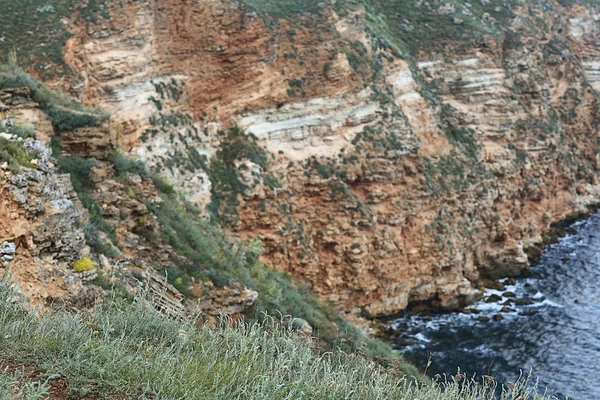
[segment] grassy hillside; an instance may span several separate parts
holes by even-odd
[[[468,380],[462,375],[450,378],[448,382],[419,383],[403,375],[393,365],[385,369],[364,358],[360,352],[347,353],[337,350],[321,354],[310,341],[272,323],[248,325],[224,321],[218,329],[198,328],[194,323],[181,323],[170,320],[159,314],[141,296],[132,303],[114,301],[106,304],[92,315],[76,315],[65,313],[36,315],[13,303],[13,292],[7,280],[2,280],[0,286],[0,399],[42,399],[52,390],[55,398],[62,398],[161,399],[311,399],[391,399],[432,400],[493,399],[494,381],[487,379],[480,383]],[[503,394],[502,399],[546,399],[550,397],[536,394],[533,388],[524,392],[524,382]]]

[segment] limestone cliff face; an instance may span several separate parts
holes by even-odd
[[[22,169],[17,174],[9,171],[7,165],[0,165],[0,250],[0,277],[7,271],[17,284],[20,293],[33,304],[43,306],[58,304],[72,306],[82,310],[93,307],[99,297],[98,289],[85,283],[94,277],[93,271],[88,273],[76,273],[72,268],[73,263],[89,254],[82,228],[87,217],[84,209],[72,187],[69,175],[58,173],[49,149],[42,141],[29,139],[23,145],[33,157],[33,168]],[[3,105],[10,107],[16,120],[25,120],[38,126],[40,139],[51,133],[51,125],[45,116],[31,100],[27,90],[8,90],[0,93]],[[0,133],[1,138],[15,141],[20,140],[10,134]]]
[[[382,28],[369,6],[321,3],[314,12],[278,20],[260,15],[238,2],[214,0],[113,0],[93,24],[74,17],[68,26],[73,35],[64,49],[65,60],[81,79],[71,93],[112,112],[112,130],[122,149],[139,156],[185,190],[190,200],[209,211],[239,237],[260,237],[267,246],[266,262],[308,283],[316,293],[342,310],[372,316],[400,311],[410,303],[426,303],[445,309],[456,308],[477,298],[481,279],[524,273],[530,265],[526,251],[541,244],[549,225],[600,200],[597,176],[598,128],[598,91],[600,87],[600,9],[582,5],[564,6],[552,0],[541,5],[481,2],[492,14],[473,6],[418,4],[410,7],[450,21],[450,30],[428,49],[415,38],[408,50],[397,47],[390,24]],[[475,16],[485,28],[480,36],[458,41],[452,35]],[[418,29],[407,10],[406,36]],[[225,132],[236,125],[251,136]]]
[[[215,286],[212,282],[192,279],[189,284],[172,279],[178,287],[168,283],[166,270],[176,262],[182,264],[188,261],[161,238],[158,217],[151,211],[161,207],[164,202],[149,175],[141,165],[126,172],[117,169],[123,165],[114,160],[100,161],[115,156],[108,127],[104,125],[83,127],[60,133],[64,154],[60,155],[50,149],[49,139],[55,135],[53,123],[34,99],[28,87],[0,90],[0,108],[7,117],[2,116],[0,137],[0,286],[7,275],[16,286],[20,299],[30,307],[66,306],[80,311],[92,308],[103,301],[107,290],[118,290],[119,295],[143,295],[158,311],[184,320],[191,313],[202,314],[207,321],[215,321],[223,312],[236,317],[255,303],[258,293],[236,282]],[[181,288],[193,291],[193,299],[186,300]],[[84,260],[91,267],[81,272],[76,266]],[[101,160],[72,157],[74,153],[81,153]],[[37,138],[19,136],[26,129]]]

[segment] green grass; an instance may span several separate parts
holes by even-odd
[[[25,125],[15,124],[9,132],[9,133],[17,136],[21,138],[25,139],[29,138],[36,139],[37,135],[36,131],[33,127],[29,125]]]
[[[67,387],[69,398],[75,399],[87,396],[115,399],[255,399],[274,400],[365,399],[458,400],[493,399],[493,383],[489,380],[476,384],[459,376],[444,383],[433,382],[425,383],[403,375],[393,366],[385,369],[364,358],[360,352],[348,353],[337,350],[324,354],[304,338],[295,337],[285,326],[272,319],[262,324],[249,324],[224,321],[215,329],[199,328],[193,323],[175,322],[155,312],[140,295],[134,302],[110,301],[90,315],[81,315],[58,312],[54,314],[30,312],[12,302],[13,292],[5,280],[0,285],[0,365],[7,363],[34,366],[37,381],[48,383],[40,386],[19,387],[19,376],[0,374],[0,398],[21,398],[36,399],[57,379]],[[522,392],[525,381],[503,395],[502,399],[516,399],[519,394],[530,400],[548,399],[548,396],[534,394],[534,388]],[[14,391],[29,392],[28,397],[10,397]]]
[[[48,391],[50,387],[47,382],[29,381],[25,375],[22,369],[16,371],[11,373],[5,372],[2,369],[1,360],[0,362],[0,399],[5,400],[30,400],[47,399]]]

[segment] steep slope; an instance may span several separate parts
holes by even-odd
[[[18,301],[41,310],[59,305],[76,311],[91,310],[106,299],[131,299],[142,296],[158,311],[183,324],[193,319],[200,325],[217,326],[221,315],[226,314],[233,319],[244,318],[248,322],[276,321],[278,326],[286,325],[298,334],[308,336],[324,350],[339,349],[352,352],[359,348],[371,358],[388,357],[408,374],[419,375],[415,368],[393,355],[389,346],[366,336],[337,313],[314,297],[304,286],[295,284],[288,275],[274,270],[259,260],[264,245],[256,239],[246,243],[231,237],[209,221],[200,220],[199,211],[169,184],[137,160],[131,159],[114,149],[106,124],[95,118],[104,114],[69,101],[11,64],[0,66],[0,108],[3,113],[0,120],[0,190],[2,194],[0,236],[0,277],[8,277],[17,285]],[[100,159],[80,157],[69,153],[90,150]]]
[[[524,273],[550,225],[597,202],[598,10],[593,4],[549,1],[384,1],[291,2],[282,0],[206,1],[166,0],[107,0],[71,10],[55,9],[71,19],[63,28],[71,32],[59,61],[37,52],[35,64],[58,74],[44,78],[86,102],[110,110],[112,131],[122,150],[134,154],[184,190],[192,203],[241,238],[259,237],[265,244],[264,261],[308,284],[314,292],[341,310],[357,315],[372,316],[397,312],[413,302],[444,309],[455,309],[477,298],[482,279]],[[67,150],[89,155],[89,150],[73,147]],[[66,73],[76,80],[59,80]]]

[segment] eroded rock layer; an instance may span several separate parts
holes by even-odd
[[[342,310],[371,316],[396,312],[413,303],[425,303],[445,309],[457,308],[477,298],[481,279],[524,273],[530,266],[526,250],[539,245],[550,224],[597,203],[598,93],[600,78],[599,11],[593,6],[482,1],[482,7],[462,2],[407,5],[405,22],[373,18],[374,0],[361,5],[322,3],[308,12],[280,18],[260,15],[241,3],[217,0],[112,0],[92,24],[74,17],[68,28],[74,33],[65,48],[65,60],[80,79],[71,92],[112,112],[112,128],[122,148],[138,156],[176,182],[195,203],[242,238],[260,237],[266,245],[265,261],[309,284],[313,291]],[[448,31],[431,45],[413,35],[424,27],[415,24],[413,11],[449,22]],[[482,33],[468,38],[461,27],[476,23]],[[398,29],[408,38],[393,36]]]

